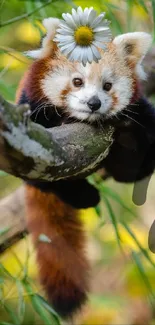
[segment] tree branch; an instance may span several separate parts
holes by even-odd
[[[96,129],[95,127],[88,125],[79,123],[64,125],[50,129],[46,129],[39,125],[30,121],[29,116],[29,108],[27,105],[17,106],[9,103],[0,96],[0,169],[15,176],[27,179],[40,179],[49,181],[56,180],[68,177],[84,176],[89,174],[96,170],[100,163],[108,153],[108,149],[112,142],[113,129],[111,127],[104,129]]]
[[[16,190],[16,191],[4,198],[0,200],[0,231],[1,229],[0,236],[0,253],[4,252],[6,249],[23,237],[26,233],[25,212],[24,190],[24,187],[20,187],[20,188]],[[2,235],[1,233],[4,229],[4,233]]]
[[[6,26],[7,26],[14,23],[26,18],[30,17],[31,16],[35,13],[42,9],[43,8],[47,6],[53,2],[52,0],[48,0],[47,2],[43,4],[39,7],[28,13],[23,14],[23,15],[16,17],[15,17],[11,19],[1,23],[0,21],[0,28]]]

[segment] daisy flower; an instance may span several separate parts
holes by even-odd
[[[61,20],[57,33],[54,40],[57,42],[61,52],[68,57],[69,60],[73,61],[77,61],[81,62],[85,66],[87,62],[91,63],[93,60],[97,62],[101,59],[99,48],[105,50],[106,50],[106,43],[110,42],[112,37],[111,32],[109,28],[109,21],[104,19],[105,13],[101,13],[98,17],[96,12],[93,7],[82,10],[82,7],[78,7],[77,11],[74,9],[72,9],[72,14],[67,13],[62,15],[64,20]]]

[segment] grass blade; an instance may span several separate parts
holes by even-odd
[[[143,8],[146,13],[148,13],[148,9],[145,3],[145,0],[138,0],[138,4]]]
[[[17,280],[16,282],[18,293],[18,317],[20,321],[20,325],[23,322],[25,313],[25,306],[24,293],[23,286],[21,282]]]
[[[0,263],[0,272],[2,272],[2,274],[3,274],[11,279],[15,281],[16,279],[16,278],[12,276],[10,272],[4,267],[2,263]]]
[[[102,192],[103,190],[104,194],[110,197],[116,202],[121,205],[121,207],[127,211],[127,212],[131,214],[135,217],[136,217],[136,213],[133,212],[132,209],[131,209],[127,206],[126,206],[120,196],[110,188],[107,187],[101,184]]]
[[[121,243],[121,239],[118,228],[117,221],[116,217],[110,204],[107,198],[103,196],[102,198],[104,201],[106,205],[107,209],[108,210],[110,219],[114,227],[115,232],[117,241],[120,248],[122,251]]]
[[[155,298],[154,293],[153,293],[151,285],[145,272],[142,264],[140,259],[138,255],[134,250],[132,253],[132,255],[133,259],[136,265],[140,275],[141,275],[141,277],[153,299]]]
[[[47,302],[43,297],[37,294],[35,295],[39,297],[37,298],[41,300],[40,301],[45,308],[51,315],[54,319],[54,323],[51,324],[54,325],[60,325],[59,317],[58,315],[55,311]]]
[[[121,221],[121,223],[123,226],[127,231],[132,238],[135,242],[139,248],[142,253],[145,257],[151,264],[154,268],[155,266],[155,264],[154,263],[147,252],[141,245],[135,235],[132,231],[130,227],[123,221]]]
[[[45,308],[41,300],[40,301],[40,296],[33,292],[31,285],[26,281],[24,279],[23,284],[29,296],[33,307],[36,312],[40,317],[44,323],[42,324],[49,325],[59,325],[59,323],[54,320],[54,323],[52,317],[49,316],[49,314]]]
[[[152,12],[154,25],[155,28],[155,0],[151,0],[152,6]],[[154,34],[154,39],[155,37],[155,32]],[[154,29],[153,28],[153,30],[154,30]]]
[[[11,309],[8,304],[6,305],[5,303],[3,306],[7,313],[10,317],[11,322],[13,322],[13,324],[11,325],[19,325],[20,323],[20,322],[17,316],[16,317],[16,313],[14,309],[15,308]]]

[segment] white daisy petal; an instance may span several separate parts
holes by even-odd
[[[112,35],[110,30],[103,30],[105,31],[94,32],[94,35],[97,36],[104,36],[102,35],[107,36]]]
[[[68,56],[69,60],[72,61],[78,61],[80,51],[79,53],[77,50],[77,48],[75,48]]]
[[[67,29],[69,30],[65,29],[62,29],[61,28],[57,29],[57,32],[62,35],[74,35],[74,31],[70,29],[71,30]]]
[[[79,18],[80,26],[82,23],[82,21],[83,11],[81,7],[78,7],[77,12],[77,14]]]
[[[75,22],[78,27],[80,24],[80,20],[78,15],[75,9],[73,7],[72,11],[72,15]]]
[[[88,10],[90,10],[86,7],[84,10],[84,14],[85,24],[87,19],[88,14]]]
[[[89,48],[88,46],[87,51],[87,55],[88,61],[90,64],[93,60],[93,53],[90,46]]]
[[[95,28],[95,27],[99,25],[97,24],[100,24],[103,19],[105,15],[105,13],[100,14],[97,18],[96,16],[96,18],[92,23],[90,26],[92,27],[90,28]]]
[[[89,19],[89,15],[92,10],[94,10],[93,7],[89,7],[91,8],[88,8],[87,13],[86,24],[88,24]]]
[[[89,8],[86,7],[84,10],[80,7],[76,10],[72,8],[72,14],[66,13],[62,15],[64,20],[60,21],[58,28],[57,33],[54,39],[57,43],[62,53],[67,56],[69,60],[83,62],[81,63],[85,66],[87,62],[91,63],[93,60],[97,62],[101,59],[101,55],[97,48],[105,50],[107,49],[106,43],[110,42],[112,37],[111,32],[109,28],[109,22],[106,20],[104,18],[105,13],[101,13],[98,17],[96,12],[93,7]],[[80,28],[84,26],[87,28]]]
[[[78,27],[77,26],[75,22],[72,17],[72,15],[68,14],[64,14],[62,15],[68,26],[74,29]]]
[[[101,57],[100,53],[96,47],[95,47],[92,43],[91,48],[94,55],[97,59],[98,60],[102,59],[101,58]]]
[[[99,41],[104,42],[109,42],[110,40],[108,35],[107,37],[104,35],[95,35],[94,40],[97,41],[95,40]]]
[[[93,62],[94,60],[97,64],[99,60],[95,57],[94,53],[92,51],[93,55]]]
[[[101,27],[97,27],[92,30],[95,32],[108,31],[109,29],[109,27],[107,26],[103,27],[105,26],[99,26]]]
[[[74,60],[77,60],[77,62],[80,57],[81,51],[81,47],[80,46],[76,46],[76,48],[74,50]]]
[[[67,30],[71,31],[70,30],[74,31],[73,30],[73,28],[70,28],[68,24],[64,21],[62,21],[59,26],[59,28]]]
[[[96,17],[97,14],[95,10],[93,10],[95,9],[91,10],[88,16],[88,24],[91,25],[92,21],[94,21]]]
[[[86,24],[85,15],[83,11],[80,18],[81,24],[83,26],[87,25]]]
[[[76,45],[76,44],[74,41],[73,43],[67,44],[63,46],[61,46],[61,51],[67,55],[74,50],[74,49]]]
[[[61,34],[57,35],[57,40],[60,42],[65,42],[63,41],[70,42],[70,41],[73,42],[74,41],[74,37],[69,35],[59,35]]]
[[[81,49],[80,56],[80,60],[83,64],[85,66],[88,60],[87,55],[87,49],[85,46]]]
[[[106,49],[106,45],[102,42],[98,41],[95,41],[94,40],[93,45],[104,50]]]
[[[61,49],[64,45],[68,45],[69,46],[73,43],[77,44],[73,41],[64,41],[60,43],[59,41],[58,45]]]
[[[105,18],[103,21],[96,26],[94,26],[94,30],[96,27],[105,27],[109,28],[110,21],[109,23],[109,21],[105,22]]]

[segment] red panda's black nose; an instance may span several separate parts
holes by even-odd
[[[101,106],[101,102],[99,98],[96,96],[95,96],[91,97],[91,98],[87,103],[88,107],[93,111],[94,111],[98,110]]]

